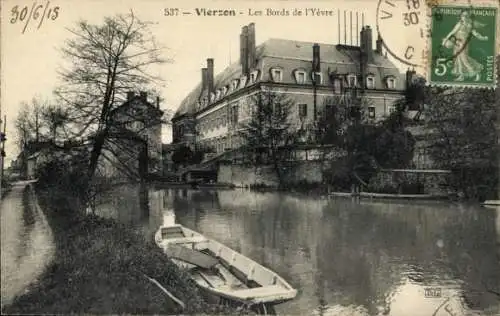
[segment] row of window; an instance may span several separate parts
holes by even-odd
[[[231,83],[221,88],[217,89],[217,91],[211,93],[208,97],[204,97],[200,102],[199,106],[204,107],[211,103],[215,102],[219,100],[228,94],[250,85],[254,84],[257,80],[259,74],[259,70],[254,70],[247,76],[243,76],[238,79],[233,79]]]
[[[230,138],[228,137],[223,137],[216,139],[207,140],[203,142],[204,146],[211,148],[217,153],[220,153],[228,149],[240,147],[242,144],[242,140],[240,137],[234,136]]]
[[[228,121],[228,116],[225,114],[221,114],[219,111],[213,114],[213,118],[205,118],[197,124],[196,128],[198,133],[204,133],[211,130],[226,126],[229,122]],[[297,109],[298,115],[301,120],[307,119],[308,115],[308,104],[297,104]],[[238,121],[238,106],[234,105],[230,114],[231,123],[235,125]],[[376,115],[374,106],[370,106],[368,109],[368,117],[374,119]],[[393,111],[392,107],[389,108],[389,114]]]
[[[204,133],[213,129],[217,129],[218,128],[223,127],[230,123],[234,125],[238,122],[239,118],[239,104],[234,104],[225,109],[221,109],[215,112],[208,115],[200,120],[196,127],[198,133]]]
[[[308,115],[308,104],[297,104],[299,117],[301,119],[306,119]],[[368,118],[373,119],[375,119],[376,115],[376,110],[374,106],[369,106],[368,109]],[[390,115],[390,113],[394,112],[395,108],[392,106],[391,105],[388,109]]]
[[[353,88],[354,87],[358,87],[358,77],[354,74],[349,74],[343,79],[339,78],[334,80],[334,86],[340,90],[342,85]],[[307,78],[307,71],[299,69],[293,72],[294,77],[297,84],[304,84],[308,83]],[[283,82],[283,68],[271,68],[271,79],[275,82]],[[318,72],[311,72],[311,83],[315,83],[320,85],[323,84],[323,77],[322,73]],[[396,89],[396,78],[392,76],[388,76],[384,79],[385,87],[389,89]],[[366,79],[366,88],[373,89],[375,88],[375,75],[369,74]]]
[[[200,100],[199,107],[204,107],[211,103],[218,101],[229,93],[233,92],[252,84],[256,82],[260,74],[258,70],[254,70],[248,76],[243,76],[238,79],[233,79],[231,83],[221,88]],[[343,79],[334,79],[333,83],[336,91],[341,91],[344,85],[351,88],[358,87],[358,77],[354,74],[349,74]],[[302,69],[293,70],[294,77],[297,84],[305,84],[309,82],[308,80],[307,71]],[[270,72],[272,81],[277,82],[283,82],[283,69],[279,67],[274,67]],[[323,74],[319,72],[312,72],[310,78],[310,83],[315,83],[319,85],[323,85]],[[384,80],[385,87],[388,89],[396,89],[396,78],[392,76],[387,76]],[[375,89],[375,75],[369,74],[366,79],[365,86],[369,89]]]

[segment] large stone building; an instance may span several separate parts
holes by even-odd
[[[174,144],[186,143],[192,146],[202,144],[210,146],[219,153],[240,146],[242,141],[238,136],[242,123],[250,118],[251,96],[265,89],[289,95],[296,103],[291,118],[300,126],[311,126],[330,96],[356,91],[371,101],[365,110],[370,120],[376,121],[386,116],[394,109],[393,103],[401,97],[407,83],[408,75],[402,74],[382,51],[383,44],[381,38],[376,39],[374,48],[372,29],[368,26],[363,27],[360,33],[360,45],[356,46],[312,43],[283,39],[269,39],[257,47],[255,37],[255,25],[252,23],[243,27],[240,36],[240,57],[238,62],[231,65],[215,76],[213,59],[208,58],[206,68],[201,69],[201,82],[182,102],[172,119]]]
[[[132,92],[128,92],[126,101],[110,113],[113,119],[112,128],[106,141],[100,158],[99,169],[100,175],[107,178],[124,179],[135,179],[144,178],[150,174],[161,174],[162,170],[162,141],[161,136],[163,111],[160,110],[159,98],[158,97],[155,104],[148,102],[147,92],[142,92],[138,95]]]

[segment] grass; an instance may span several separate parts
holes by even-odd
[[[195,284],[185,272],[179,270],[153,242],[146,241],[142,236],[127,227],[108,219],[103,219],[96,216],[78,216],[70,207],[66,196],[45,190],[39,190],[38,195],[41,206],[47,216],[55,236],[56,252],[55,257],[46,270],[30,288],[28,292],[16,298],[12,304],[5,307],[2,313],[15,314],[68,314],[72,313],[109,314],[201,314],[234,314],[239,312],[224,306],[207,304],[201,297]],[[155,279],[187,305],[183,312],[178,305],[146,278],[144,274]]]

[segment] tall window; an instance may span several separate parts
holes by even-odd
[[[244,88],[246,84],[247,78],[248,77],[244,76],[240,78],[240,88]]]
[[[337,93],[341,93],[342,87],[342,83],[340,78],[335,78],[333,82],[334,84],[334,92]]]
[[[250,84],[252,84],[256,82],[258,73],[258,70],[253,71],[250,75]]]
[[[234,105],[232,108],[232,123],[234,124],[238,123],[238,115],[239,107],[238,105]]]
[[[375,108],[374,106],[370,106],[369,108],[368,106],[368,116],[370,119],[374,119],[376,115]]]
[[[318,85],[321,85],[322,83],[322,74],[319,72],[314,72],[311,74],[311,78],[313,82],[314,83]]]
[[[375,87],[375,78],[372,76],[368,76],[366,80],[366,87],[370,89],[376,88]]]
[[[307,116],[307,104],[298,104],[299,112],[299,117],[302,118],[306,118]]]
[[[238,79],[234,79],[232,82],[232,86],[233,90],[236,90],[238,86],[239,81]]]
[[[356,87],[357,84],[357,80],[356,75],[349,75],[348,77],[348,81],[349,87]]]
[[[395,78],[390,77],[386,79],[386,84],[388,89],[395,89],[396,84],[395,79]]]
[[[306,80],[306,72],[302,71],[296,71],[295,75],[296,77],[296,82],[299,84],[304,84]]]
[[[273,69],[272,72],[272,77],[273,81],[277,82],[281,82],[283,78],[283,73],[281,69]]]

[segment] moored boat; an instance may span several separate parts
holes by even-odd
[[[500,208],[500,200],[487,200],[480,204],[483,206],[487,207]]]
[[[179,224],[163,226],[155,233],[155,242],[178,266],[187,269],[191,276],[197,284],[212,301],[245,305],[264,313],[272,313],[273,306],[294,299],[298,292],[281,277],[274,272],[243,255],[214,240],[208,238]]]

